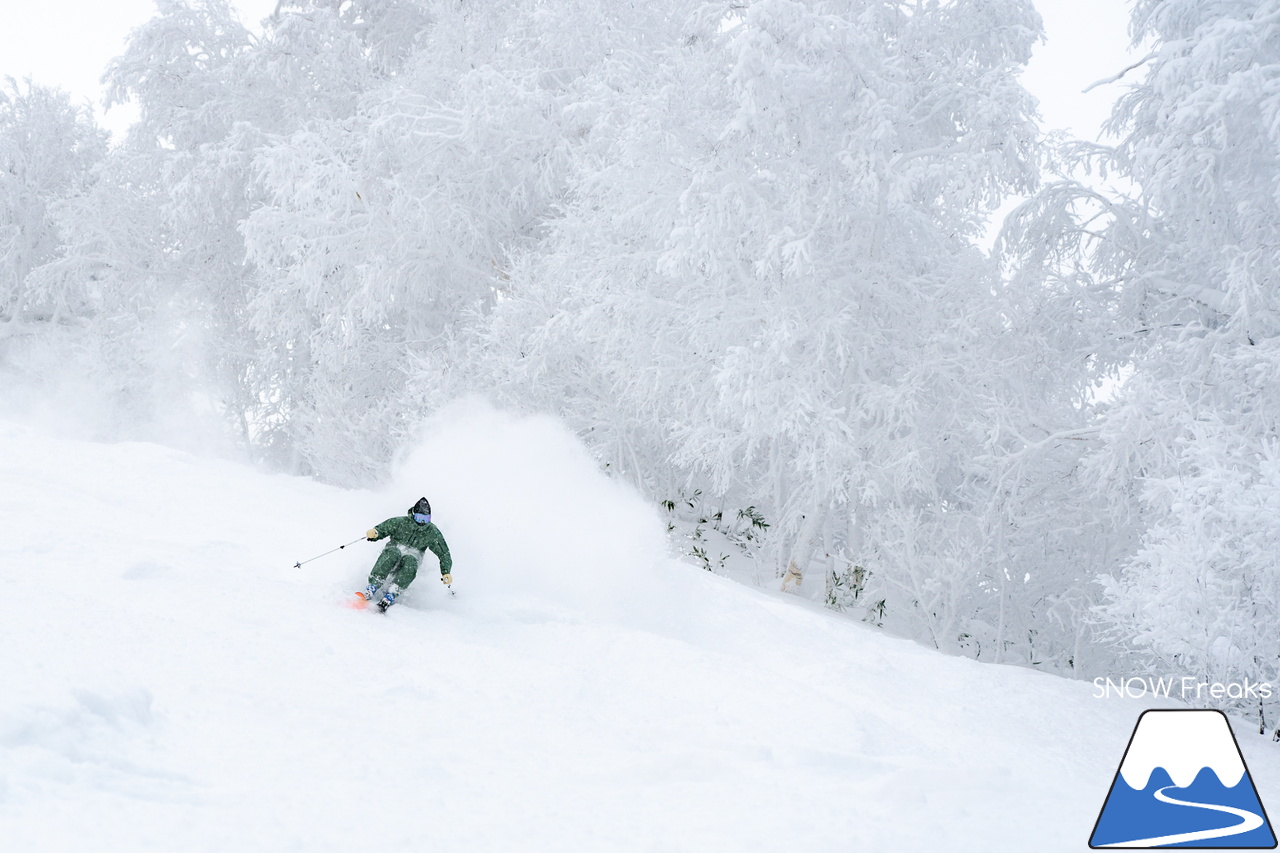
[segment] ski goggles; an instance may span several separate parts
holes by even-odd
[[[430,522],[431,518],[431,514],[417,513],[413,513],[412,516],[414,521],[420,524],[426,524]]]

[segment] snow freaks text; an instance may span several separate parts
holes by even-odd
[[[1240,682],[1208,682],[1189,676],[1175,677],[1135,676],[1127,678],[1098,677],[1093,680],[1094,698],[1132,698],[1155,697],[1179,699],[1186,701],[1213,699],[1270,699],[1275,691],[1269,682],[1254,682],[1247,678]]]

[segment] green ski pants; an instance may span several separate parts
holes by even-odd
[[[404,552],[396,545],[388,544],[383,550],[372,569],[369,578],[369,584],[380,585],[388,578],[403,590],[415,579],[423,553],[411,551]]]

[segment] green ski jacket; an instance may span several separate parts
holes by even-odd
[[[431,550],[438,558],[442,575],[451,573],[452,561],[448,547],[443,536],[434,523],[418,524],[410,516],[402,516],[389,519],[372,528],[378,533],[378,539],[389,538],[392,545],[402,545],[420,552],[427,549]]]

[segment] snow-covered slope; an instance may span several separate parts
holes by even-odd
[[[661,523],[638,498],[600,474],[576,443],[550,420],[510,418],[473,406],[441,417],[386,492],[350,492],[141,444],[99,445],[52,438],[0,422],[0,836],[7,851],[186,851],[594,851],[1083,850],[1142,704],[1092,698],[1092,687],[1017,668],[988,666],[944,656],[782,596],[743,587],[666,558]],[[427,565],[406,601],[384,616],[343,606],[378,552],[364,542],[296,570],[294,563],[355,538],[372,524],[399,513],[426,493],[455,555],[456,598],[449,598]],[[1263,800],[1280,788],[1280,761],[1270,745],[1236,727]]]

